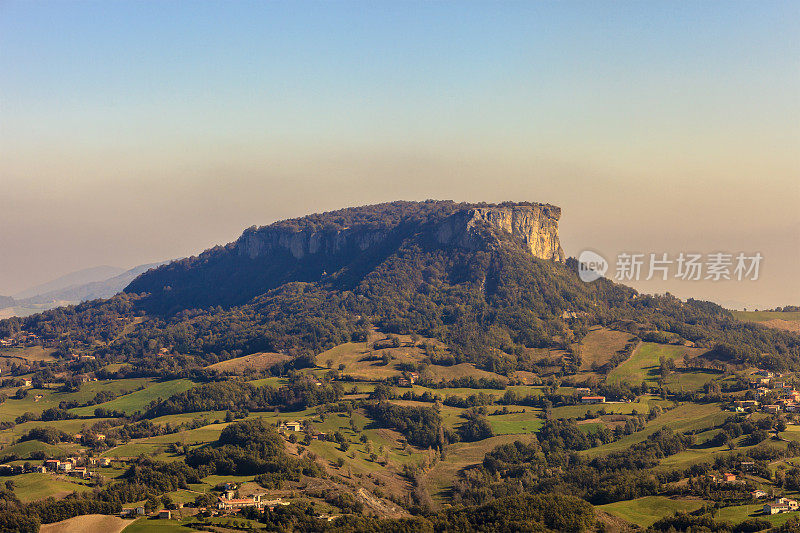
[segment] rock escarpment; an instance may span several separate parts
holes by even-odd
[[[564,261],[564,253],[561,247],[558,232],[558,221],[561,213],[560,208],[545,204],[521,205],[490,207],[477,207],[461,211],[449,217],[437,228],[437,239],[442,243],[452,243],[472,249],[477,249],[483,244],[480,230],[486,228],[511,236],[519,241],[537,258],[548,260]]]
[[[559,241],[558,222],[561,213],[560,208],[546,204],[506,204],[497,206],[477,206],[465,205],[434,223],[432,230],[437,243],[462,247],[472,250],[486,246],[486,232],[481,230],[489,229],[496,235],[510,236],[518,241],[535,257],[547,260],[564,261],[564,254]],[[383,242],[401,223],[378,225],[374,223],[355,225],[351,227],[307,227],[279,224],[246,230],[236,243],[238,255],[253,259],[284,250],[289,252],[296,260],[311,255],[334,255],[347,251],[364,251],[375,245]],[[426,228],[421,225],[418,230],[424,232]]]
[[[347,249],[354,248],[363,251],[387,238],[389,230],[385,228],[368,229],[364,228],[331,229],[313,230],[296,230],[269,226],[259,229],[245,232],[237,242],[238,254],[253,259],[282,249],[290,252],[295,259],[301,259],[309,255],[336,255]]]

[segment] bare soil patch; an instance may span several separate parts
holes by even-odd
[[[63,521],[50,524],[45,524],[41,526],[40,533],[119,533],[134,521],[126,520],[115,516],[105,515],[93,514],[74,517]]]
[[[249,369],[262,370],[270,367],[278,363],[286,361],[292,358],[286,354],[264,352],[252,354],[209,365],[207,368],[217,370],[221,372],[225,371],[238,373]]]

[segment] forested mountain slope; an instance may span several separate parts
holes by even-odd
[[[545,204],[520,203],[494,205],[428,201],[390,203],[331,212],[249,229],[236,242],[151,270],[136,279],[117,297],[50,311],[24,319],[0,322],[0,335],[21,329],[41,335],[44,342],[67,351],[78,347],[108,361],[143,360],[142,368],[170,366],[174,371],[260,350],[310,356],[345,341],[363,339],[372,326],[388,333],[415,333],[446,342],[455,361],[469,361],[500,373],[531,368],[531,349],[549,347],[567,350],[594,324],[613,324],[636,335],[661,330],[711,350],[710,356],[737,362],[757,361],[776,368],[797,366],[800,359],[798,336],[736,321],[729,312],[714,304],[665,296],[651,297],[605,279],[586,284],[577,278],[575,260],[564,261],[556,227],[561,209]],[[164,349],[180,357],[156,361],[151,358]]]

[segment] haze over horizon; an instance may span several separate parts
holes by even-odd
[[[367,4],[357,3],[259,3],[25,2],[0,3],[0,251],[0,295],[13,294],[79,269],[100,265],[131,266],[190,255],[237,238],[244,228],[321,211],[394,200],[531,201],[561,206],[561,242],[568,256],[590,247],[609,258],[620,252],[760,252],[765,258],[758,282],[632,282],[640,290],[713,300],[727,305],[769,307],[800,303],[800,67],[800,6],[792,2],[703,4],[613,3],[470,4],[440,3]]]

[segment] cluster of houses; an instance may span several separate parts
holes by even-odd
[[[237,512],[244,508],[253,507],[262,510],[267,508],[271,510],[279,506],[285,506],[291,503],[280,498],[268,499],[266,493],[259,493],[253,494],[247,497],[237,497],[236,488],[236,484],[228,482],[224,486],[224,494],[218,498],[216,507],[221,513]],[[140,506],[135,507],[123,508],[120,513],[120,517],[133,518],[140,516],[145,516],[148,514],[144,506]],[[173,515],[172,511],[166,509],[162,509],[155,514],[160,519],[172,519]],[[178,503],[177,508],[183,508],[185,505]],[[201,508],[201,510],[206,510],[206,508]]]
[[[258,509],[262,509],[266,508],[273,509],[277,506],[284,506],[290,504],[280,498],[270,500],[265,498],[266,494],[255,494],[246,498],[235,498],[235,490],[227,490],[224,496],[219,497],[217,506],[219,510],[230,511],[237,511],[246,507],[254,507]]]
[[[84,436],[89,436],[94,437],[95,440],[100,441],[105,441],[107,435],[99,433],[93,433],[86,435],[79,433],[73,435],[73,438],[76,443],[82,443]]]
[[[11,336],[0,339],[0,346],[10,347],[17,346],[29,346],[39,344],[39,337],[35,334],[22,331]]]
[[[120,517],[129,518],[139,516],[144,516],[147,514],[145,508],[141,506],[137,507],[129,508],[123,508],[120,513]],[[165,509],[159,510],[156,516],[160,519],[164,519],[168,520],[172,518],[172,511]]]
[[[70,353],[69,358],[73,360],[87,361],[91,361],[96,359],[96,357],[92,355],[78,355],[80,354]]]
[[[763,514],[772,515],[786,512],[795,511],[800,509],[800,504],[798,501],[783,497],[781,498],[777,498],[775,501],[765,504],[763,508]]]
[[[279,430],[286,431],[301,432],[303,429],[303,423],[298,421],[292,421],[290,422],[282,422],[279,426]]]
[[[712,475],[709,476],[710,481],[716,484],[732,484],[745,483],[741,480],[738,480],[736,475],[732,473],[724,473],[720,476]]]
[[[81,458],[70,457],[63,460],[55,459],[49,459],[45,460],[43,466],[46,471],[52,471],[86,479],[98,476],[97,472],[90,472],[89,466],[104,467],[109,467],[112,461],[108,458],[96,458],[92,457],[85,460]]]
[[[14,475],[26,473],[43,473],[52,472],[64,474],[83,479],[88,479],[92,477],[96,477],[98,473],[89,471],[89,466],[100,466],[105,467],[110,466],[111,462],[110,458],[96,458],[92,457],[85,460],[77,457],[70,457],[65,459],[47,459],[40,465],[22,464],[14,465],[4,464],[0,465],[0,475]]]
[[[800,412],[800,392],[794,389],[792,385],[781,379],[772,372],[764,370],[758,370],[751,375],[756,379],[751,379],[750,384],[758,399],[740,400],[735,402],[734,410],[738,412],[750,412],[760,410],[772,414],[776,414],[783,411],[790,412]],[[774,399],[769,403],[764,401]],[[780,397],[776,401],[774,397]]]

